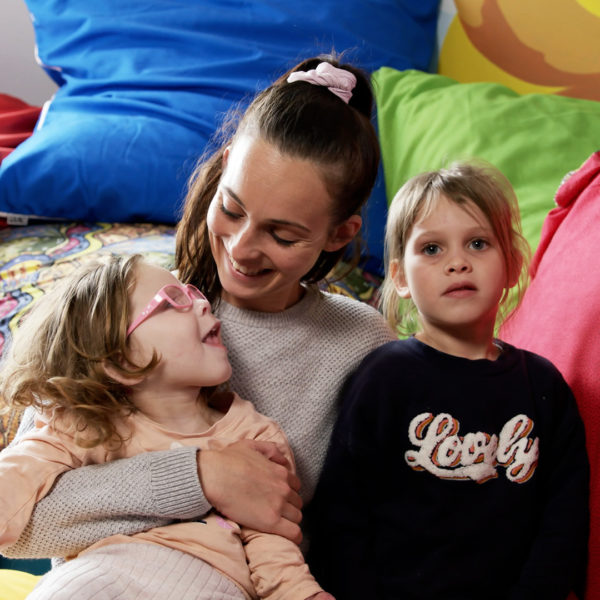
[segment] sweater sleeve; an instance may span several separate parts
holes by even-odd
[[[64,473],[57,480],[49,494],[37,503],[31,518],[20,538],[12,546],[2,549],[6,557],[21,558],[63,557],[75,554],[99,540],[114,534],[131,534],[167,524],[176,519],[188,519],[204,515],[211,508],[201,489],[197,473],[196,448],[184,447],[166,451],[151,452],[107,463],[82,467]],[[19,432],[20,437],[33,425],[33,419],[25,419]]]
[[[588,502],[589,492],[589,467],[585,444],[584,428],[574,397],[563,379],[558,375],[556,411],[553,418],[554,424],[553,438],[542,450],[545,454],[545,466],[539,465],[544,477],[542,492],[546,500],[541,505],[537,533],[519,579],[509,595],[509,600],[522,600],[536,598],[563,600],[573,591],[582,597],[584,582],[587,551],[589,512]]]

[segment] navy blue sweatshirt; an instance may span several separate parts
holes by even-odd
[[[502,351],[497,360],[470,360],[442,353],[413,338],[389,343],[369,354],[343,387],[341,410],[317,490],[306,516],[310,538],[309,564],[321,585],[339,600],[368,599],[394,600],[441,599],[565,599],[570,590],[582,587],[587,548],[589,471],[583,425],[571,391],[556,368],[544,358],[501,342]]]

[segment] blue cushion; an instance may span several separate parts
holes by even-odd
[[[371,72],[384,64],[399,69],[428,69],[434,50],[438,0],[409,1],[319,0],[268,0],[251,2],[239,0],[101,0],[26,0],[34,23],[38,55],[48,73],[61,85],[33,135],[4,160],[0,169],[0,212],[88,221],[149,221],[171,223],[177,220],[189,174],[219,122],[233,103],[243,103],[298,61],[321,52],[349,50],[346,58]],[[368,231],[378,246],[381,237],[378,227]],[[381,201],[373,203],[380,213]]]

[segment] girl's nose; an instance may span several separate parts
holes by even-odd
[[[211,307],[210,302],[206,299],[202,298],[198,298],[194,300],[194,309],[198,314],[199,316],[203,316],[211,313]]]
[[[469,261],[463,256],[458,254],[452,257],[446,264],[446,271],[449,273],[462,273],[469,272],[471,268]]]

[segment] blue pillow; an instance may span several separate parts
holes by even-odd
[[[438,0],[407,1],[321,0],[268,0],[251,2],[239,0],[101,0],[26,0],[34,24],[38,55],[43,66],[60,87],[42,115],[34,134],[5,159],[0,168],[0,213],[88,221],[145,221],[171,223],[177,221],[189,173],[230,105],[244,102],[299,60],[323,52],[348,50],[347,58],[370,72],[383,65],[401,69],[428,69],[434,50]],[[374,245],[379,247],[382,233],[378,230],[385,219],[383,185],[379,185],[373,205],[379,225],[366,230]]]

